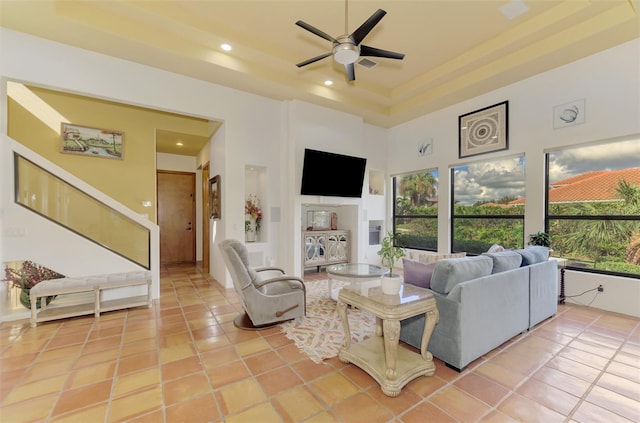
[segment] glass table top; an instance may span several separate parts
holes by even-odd
[[[331,265],[326,268],[327,273],[338,276],[344,276],[354,278],[370,278],[384,275],[389,273],[389,268],[375,265],[359,263],[350,263],[346,264],[341,264]]]
[[[400,291],[396,294],[391,295],[383,293],[380,287],[374,287],[368,290],[364,295],[358,291],[345,290],[341,290],[339,294],[346,303],[352,304],[354,299],[358,299],[364,303],[381,307],[408,305],[415,302],[429,300],[433,298],[433,293],[427,289],[403,283],[400,288]]]

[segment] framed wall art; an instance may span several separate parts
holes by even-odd
[[[423,157],[432,154],[433,150],[433,140],[432,138],[428,138],[420,143],[417,151],[418,157]]]
[[[553,126],[555,130],[569,126],[581,124],[585,122],[585,98],[560,105],[554,107],[553,112]]]
[[[221,219],[221,196],[220,179],[220,175],[217,175],[209,180],[209,213],[211,219]]]
[[[482,154],[508,149],[508,100],[500,103],[459,116],[459,158],[467,157]]]
[[[103,129],[77,125],[69,123],[61,123],[60,152],[64,153],[82,155],[92,157],[97,157],[123,160],[124,150],[124,132],[117,130]]]

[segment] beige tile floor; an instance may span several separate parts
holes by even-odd
[[[348,422],[553,422],[640,422],[640,319],[579,306],[562,305],[557,315],[472,363],[460,374],[436,360],[437,371],[434,377],[422,377],[409,383],[396,399],[384,396],[373,379],[355,366],[341,363],[335,358],[318,365],[308,359],[277,328],[256,332],[236,330],[232,322],[239,309],[234,291],[223,289],[193,266],[174,266],[162,270],[161,299],[152,309],[136,309],[105,314],[96,322],[92,316],[47,323],[31,329],[26,320],[1,324],[0,335],[0,421],[4,423],[41,421],[60,422]],[[325,278],[326,274],[307,273],[305,280]]]

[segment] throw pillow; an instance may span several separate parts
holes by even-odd
[[[481,255],[454,259],[444,259],[437,262],[431,280],[431,289],[439,293],[446,295],[450,292],[453,287],[459,283],[490,275],[492,271],[493,263],[492,259],[486,256]]]
[[[522,257],[522,262],[521,266],[526,266],[547,261],[549,256],[549,248],[542,246],[528,246],[524,249],[516,250]]]
[[[522,262],[522,257],[518,252],[506,250],[502,251],[493,253],[485,253],[481,254],[490,257],[493,261],[493,267],[492,272],[493,274],[505,271],[514,269],[520,267]]]
[[[436,262],[427,263],[423,263],[409,259],[403,258],[403,272],[404,282],[417,286],[425,288],[430,288],[431,277],[436,264]]]
[[[500,245],[496,244],[493,244],[488,250],[487,252],[490,253],[494,253],[504,251],[504,247]]]

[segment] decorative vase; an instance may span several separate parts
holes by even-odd
[[[30,288],[21,288],[20,299],[20,303],[25,307],[29,309],[31,308]],[[56,296],[47,296],[49,297],[44,297],[46,301],[46,305],[49,305]],[[38,309],[41,308],[41,302],[43,297],[37,298],[36,306]]]
[[[245,238],[246,242],[255,242],[257,233],[256,228],[256,220],[252,218],[249,216],[245,216]]]
[[[383,293],[389,295],[397,295],[400,291],[401,284],[402,280],[399,275],[394,275],[392,276],[382,276],[381,284],[381,288]]]

